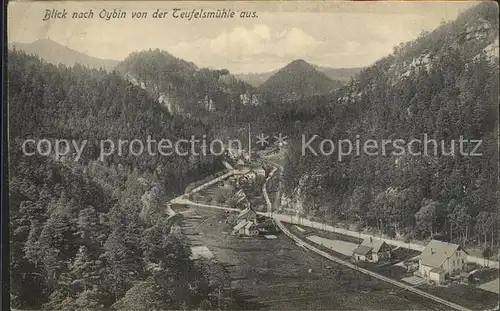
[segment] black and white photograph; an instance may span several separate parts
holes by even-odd
[[[13,310],[113,311],[208,310],[499,310],[500,229],[499,202],[499,4],[490,1],[8,1],[5,87],[6,91],[7,203],[2,208],[8,217],[7,277],[4,284],[10,295],[2,299]]]

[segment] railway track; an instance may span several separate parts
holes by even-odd
[[[289,231],[278,219],[274,219],[276,223],[282,232],[297,243],[297,244],[314,252],[328,259],[352,269],[386,282],[396,286],[405,290],[407,290],[426,298],[430,299],[439,303],[447,306],[456,310],[465,311],[469,311],[471,310],[464,307],[446,300],[433,295],[421,290],[389,278],[378,274],[369,270],[359,267],[349,262],[335,257],[317,248],[302,240]]]

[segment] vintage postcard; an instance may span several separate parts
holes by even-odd
[[[18,310],[499,310],[498,130],[499,70],[499,11],[497,2],[405,2],[261,1],[257,2],[169,1],[11,1],[8,6],[8,64],[7,68],[10,308]]]

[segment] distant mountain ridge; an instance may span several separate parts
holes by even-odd
[[[132,53],[115,68],[132,83],[144,89],[163,104],[168,107],[169,111],[177,113],[198,114],[207,111],[224,111],[240,105],[258,104],[258,100],[252,86],[237,79],[226,69],[216,69],[200,68],[193,63],[176,57],[165,51],[157,49]]]
[[[347,82],[352,77],[363,69],[365,67],[341,68],[334,68],[323,66],[319,66],[312,64],[317,70],[324,73],[328,77],[333,80],[335,80]],[[256,87],[260,86],[262,84],[272,76],[277,73],[279,69],[271,71],[260,73],[245,73],[235,74],[236,78],[246,82]]]
[[[117,70],[133,83],[147,90],[155,97],[172,109],[181,111],[188,101],[195,101],[187,105],[196,106],[204,106],[209,110],[226,110],[228,104],[220,105],[225,101],[238,102],[242,104],[258,104],[262,101],[259,95],[272,95],[271,86],[280,84],[281,91],[273,95],[284,96],[285,101],[327,93],[349,80],[356,73],[363,68],[330,68],[313,65],[303,61],[295,61],[281,69],[266,73],[252,74],[240,74],[232,75],[226,70],[214,70],[206,68],[199,68],[193,63],[174,57],[166,52],[162,55],[156,54],[154,63],[147,57],[152,56],[151,52],[132,53],[123,61],[96,58],[70,48],[50,39],[40,39],[30,43],[20,43],[14,42],[9,44],[9,49],[17,49],[40,57],[50,63],[71,66],[78,64],[91,68],[109,70]],[[292,80],[303,81],[291,89],[286,87]],[[152,68],[156,66],[165,68],[158,70]],[[137,62],[143,62],[149,64],[144,66]],[[292,64],[297,68],[286,68]],[[289,75],[298,75],[296,79]],[[274,76],[271,82],[265,83]],[[277,80],[286,81],[282,83]]]
[[[331,79],[322,72],[317,70],[315,66],[310,64],[303,60],[295,60],[281,69],[262,84],[257,89],[264,99],[271,100],[278,100],[286,102],[292,101],[319,95],[324,95],[345,84],[340,81]]]
[[[235,74],[235,76],[239,79],[248,83],[256,87],[260,86],[262,84],[272,76],[278,72],[278,70],[274,70],[272,71],[260,73],[245,73]]]
[[[365,67],[340,68],[334,68],[322,66],[315,66],[317,70],[318,70],[322,72],[331,79],[333,80],[337,80],[346,82],[348,81],[358,73],[362,71]]]
[[[84,66],[97,69],[102,68],[109,71],[113,69],[119,62],[118,60],[102,59],[90,56],[72,49],[50,39],[40,39],[30,43],[16,43],[16,42],[9,44],[9,49],[18,49],[30,54],[34,54],[42,58],[49,63],[58,64],[62,64],[68,66],[72,66],[78,63]]]
[[[199,109],[203,111],[225,110],[231,106],[237,104],[246,105],[250,104],[254,105],[259,103],[257,95],[251,92],[255,89],[250,85],[237,79],[225,69],[216,69],[200,68],[195,64],[176,57],[167,52],[157,49],[131,53],[122,61],[96,58],[74,50],[49,39],[42,39],[29,43],[10,43],[9,50],[14,49],[38,56],[47,62],[55,65],[60,64],[71,67],[78,64],[95,69],[103,68],[108,71],[116,70],[127,80],[140,88],[144,89],[154,98],[168,107],[170,112],[198,113]]]

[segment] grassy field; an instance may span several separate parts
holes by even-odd
[[[472,285],[456,284],[449,287],[422,285],[419,288],[437,296],[444,298],[466,307],[472,310],[492,310],[498,303],[498,296],[497,294],[480,289]]]
[[[242,238],[230,235],[231,228],[225,222],[227,214],[219,211],[201,208],[191,208],[191,213],[185,213],[182,222],[183,231],[193,245],[205,245],[214,255],[217,260],[227,266],[233,280],[233,288],[242,297],[240,309],[309,310],[441,310],[446,308],[424,298],[389,285],[381,281],[336,264],[297,246],[285,236],[280,236],[275,240],[268,240],[262,237]]]
[[[498,296],[494,293],[483,290],[473,285],[454,284],[447,287],[439,286],[422,285],[418,287],[425,291],[440,297],[464,306],[473,310],[481,310],[492,309],[498,304]],[[361,267],[398,281],[405,277],[413,275],[413,273],[409,273],[404,267],[392,265],[386,266],[374,263],[364,262],[358,262],[357,265]],[[306,237],[312,235],[320,235],[335,240],[349,241],[353,242],[352,237],[348,237],[343,235],[305,227],[301,227],[306,231],[299,231],[295,225],[285,224],[292,232],[306,241]],[[398,249],[394,251],[398,260],[402,260],[411,258],[419,254],[419,252],[403,249]],[[353,258],[331,250],[328,248],[315,244],[315,246],[339,258],[346,260],[350,260]],[[488,271],[484,275],[493,276],[498,275]]]
[[[338,240],[342,241],[356,244],[360,244],[363,240],[363,239],[346,235],[328,231],[320,230],[308,227],[302,226],[303,229],[307,229],[308,234],[311,235],[316,235],[325,238],[333,240]]]

